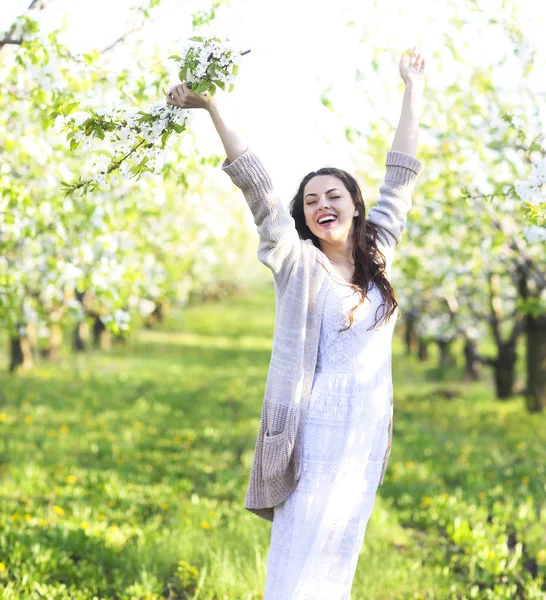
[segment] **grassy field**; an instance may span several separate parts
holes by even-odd
[[[116,346],[108,353],[91,352],[75,358],[67,349],[60,365],[39,364],[32,372],[9,378],[5,373],[7,355],[0,355],[1,508],[0,527],[0,599],[139,599],[248,600],[262,598],[271,525],[243,509],[268,366],[274,322],[274,291],[267,286],[246,297],[198,307],[173,316],[157,330],[136,332],[126,346]],[[545,476],[546,417],[526,414],[521,396],[505,402],[494,401],[488,370],[482,383],[461,384],[462,364],[440,374],[433,357],[426,365],[404,355],[400,339],[395,338],[393,365],[395,397],[394,443],[384,484],[380,489],[361,552],[352,595],[353,600],[436,599],[542,599],[546,597],[546,499]]]

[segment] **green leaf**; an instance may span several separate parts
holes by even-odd
[[[334,106],[331,101],[330,101],[326,95],[322,94],[320,98],[322,104],[329,110],[333,112],[335,111]]]
[[[70,102],[65,105],[63,112],[63,115],[66,116],[73,112],[79,106],[79,102]]]
[[[176,55],[172,55],[167,58],[172,59],[173,59],[181,61],[183,59],[180,56]]]
[[[458,62],[465,63],[465,61],[456,48],[455,44],[452,38],[446,33],[444,33],[444,42],[451,52],[453,56]]]
[[[203,42],[203,38],[198,36],[193,36],[195,37],[190,37],[189,40],[199,42]]]
[[[193,89],[192,91],[197,94],[201,93],[205,91],[210,88],[210,83],[206,81],[202,81],[197,87],[194,91]]]

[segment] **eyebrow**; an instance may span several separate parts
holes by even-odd
[[[332,191],[336,190],[342,192],[340,191],[343,191],[338,188],[333,188],[329,190],[325,193],[330,193]],[[308,197],[309,196],[317,196],[317,194],[315,193],[308,193],[304,198],[304,199]]]

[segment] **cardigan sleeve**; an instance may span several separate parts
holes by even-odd
[[[235,185],[241,189],[252,213],[259,234],[258,259],[271,270],[277,283],[281,289],[286,285],[291,271],[299,259],[301,248],[301,241],[295,226],[295,222],[288,209],[281,201],[274,189],[271,179],[259,157],[255,155],[251,149],[248,149],[232,163],[226,158],[221,167],[230,177]]]
[[[371,208],[368,214],[368,220],[380,226],[383,244],[387,246],[390,253],[401,242],[401,235],[406,223],[407,214],[412,204],[411,194],[416,183],[422,164],[419,160],[408,154],[398,151],[388,151],[386,159],[386,172],[384,181],[379,191],[380,195],[376,205]]]

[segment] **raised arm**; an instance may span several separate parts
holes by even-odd
[[[167,99],[167,103],[184,108],[205,108],[209,113],[227,154],[227,158],[222,165],[222,170],[229,175],[235,185],[241,189],[252,213],[259,234],[258,259],[272,271],[278,289],[281,293],[288,281],[291,271],[300,258],[301,242],[295,226],[295,222],[288,210],[278,197],[266,169],[260,159],[253,153],[233,126],[229,124],[225,108],[216,97],[210,98],[192,93],[187,84],[183,83],[170,90]]]
[[[224,117],[225,112],[225,108],[220,106],[219,100],[213,96],[209,101],[206,107],[210,115],[216,129],[220,137],[226,153],[229,163],[233,163],[240,156],[244,153],[248,146],[244,141],[238,131],[227,123]]]
[[[394,138],[391,151],[387,152],[385,181],[380,188],[380,196],[376,205],[369,211],[368,220],[382,227],[382,245],[388,247],[392,259],[392,250],[401,240],[401,235],[406,223],[407,215],[412,203],[411,195],[422,165],[416,157],[419,125],[422,109],[424,85],[424,60],[414,47],[411,56],[403,55],[400,61],[400,74],[405,84],[405,88],[400,119]]]
[[[399,67],[401,76],[405,84],[405,88],[400,119],[392,145],[392,150],[403,152],[415,158],[417,149],[419,123],[422,112],[424,85],[424,72],[425,60],[414,46],[411,56],[402,55]]]

